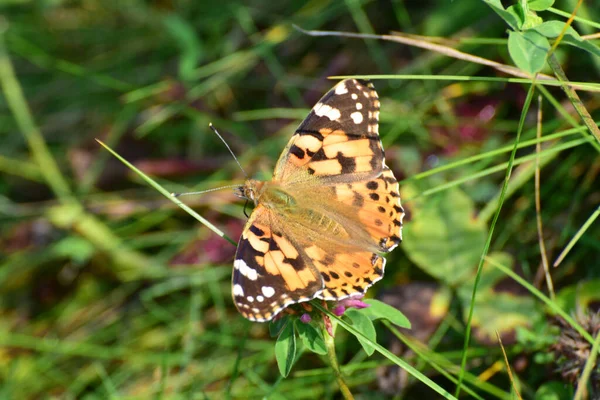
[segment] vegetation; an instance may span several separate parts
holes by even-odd
[[[594,2],[567,0],[416,2],[359,0],[288,2],[123,1],[5,0],[0,6],[0,399],[86,398],[169,399],[271,398],[275,399],[362,398],[593,399],[600,395],[600,224],[600,142],[599,119],[600,9]],[[309,109],[336,80],[349,75],[372,79],[379,93],[382,107],[380,130],[388,163],[399,179],[406,216],[403,243],[387,257],[386,277],[368,291],[370,308],[349,310],[339,319],[317,302],[308,325],[291,315],[270,325],[250,322],[240,316],[231,302],[231,273],[235,244],[245,221],[243,205],[228,189],[182,198],[202,224],[180,208],[169,192],[204,190],[241,183],[245,177],[209,126],[213,122],[251,176],[268,180],[280,151]],[[336,337],[326,333],[320,314],[329,315]]]

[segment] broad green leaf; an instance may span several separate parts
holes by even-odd
[[[373,324],[370,318],[363,313],[363,310],[350,309],[346,311],[344,315],[349,318],[353,326],[369,339],[373,342],[376,342],[376,332]],[[375,350],[370,344],[361,337],[357,337],[362,346],[365,351],[369,356],[373,354]]]
[[[583,40],[579,34],[571,27],[568,27],[561,41],[563,43],[577,47],[590,53],[600,58],[600,47],[596,46],[592,41]],[[547,21],[533,28],[537,32],[548,38],[553,39],[558,37],[564,28],[564,22],[558,21]]]
[[[500,0],[482,0],[487,4],[514,30],[520,29],[521,25],[523,21],[520,19],[519,15],[514,12],[514,10],[509,11],[505,9]]]
[[[281,332],[291,318],[287,315],[276,320],[272,320],[269,324],[269,332],[271,337],[273,338],[279,336]]]
[[[289,374],[293,365],[296,351],[296,340],[294,328],[294,323],[287,323],[281,332],[275,344],[275,355],[280,373],[283,377],[287,377]]]
[[[379,318],[385,319],[400,327],[411,329],[411,324],[407,317],[399,310],[385,303],[375,299],[368,299],[363,301],[371,306],[361,310],[361,313],[365,315],[372,320],[381,319]]]
[[[501,291],[496,291],[494,285],[501,281],[504,277],[487,263],[483,268],[475,299],[474,311],[472,323],[474,330],[474,335],[480,342],[488,344],[497,343],[496,332],[500,334],[503,340],[507,344],[516,339],[516,329],[522,327],[530,327],[542,317],[541,308],[531,296],[520,294],[518,285],[510,280],[513,286],[509,286]],[[474,275],[471,280],[458,288],[457,293],[461,302],[465,319],[468,314],[471,302],[474,280]],[[488,256],[494,258],[495,262],[508,266],[513,264],[512,257],[506,253],[495,253]]]
[[[519,30],[524,30],[529,29],[542,23],[543,19],[538,16],[534,11],[530,10],[528,4],[526,0],[522,0],[517,4],[513,5],[507,8],[507,11],[514,14],[518,19],[520,23],[519,26]]]
[[[550,45],[547,38],[532,29],[524,32],[517,32],[513,31],[509,32],[508,47],[511,57],[518,68],[532,75],[540,71],[544,67],[547,53],[550,48]]]
[[[475,209],[472,201],[464,192],[455,188],[440,193],[436,195],[413,201],[411,205],[411,220],[404,228],[404,235],[403,247],[410,259],[429,274],[453,287],[468,278],[476,267],[485,243],[487,228],[483,222],[475,218]],[[406,194],[415,189],[405,184],[403,192],[405,198],[414,197]]]
[[[555,0],[529,0],[528,3],[529,9],[535,11],[543,11],[549,8],[553,5]]]
[[[478,285],[478,289],[492,289],[497,283],[506,278],[506,276],[500,269],[491,267],[489,265],[485,265],[480,277],[480,281]],[[508,253],[502,252],[491,252],[488,256],[489,259],[493,259],[497,263],[507,266],[512,266],[514,261],[512,256]]]
[[[474,329],[474,335],[481,343],[492,344],[497,342],[496,333],[500,334],[504,342],[507,342],[507,338],[515,339],[516,331],[517,327],[529,327],[533,322],[541,317],[541,312],[533,297],[516,295],[511,293],[497,292],[490,290],[478,290],[476,297],[474,315],[473,313],[472,325]],[[459,296],[463,305],[463,312],[465,316],[468,315],[470,303],[472,287],[469,287],[464,290],[459,290]]]
[[[320,331],[316,329],[313,325],[303,323],[297,320],[296,323],[296,327],[298,331],[304,345],[311,351],[315,353],[323,355],[327,354],[327,349],[325,344],[324,339]]]
[[[521,0],[518,4],[508,7],[507,11],[513,13],[518,16],[520,23],[519,30],[524,30],[529,29],[538,25],[542,23],[543,19],[538,16],[535,12],[530,10],[528,4],[526,0]]]

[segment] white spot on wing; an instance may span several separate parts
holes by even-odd
[[[317,103],[314,108],[314,111],[317,116],[322,117],[326,117],[333,121],[334,121],[338,120],[341,116],[341,115],[340,111],[336,108],[334,108],[326,104],[321,103]]]
[[[361,110],[363,107],[362,103],[358,103],[357,101],[356,105],[356,109],[359,110]]]
[[[264,301],[264,297],[260,295],[259,294],[256,298],[256,299],[258,302],[262,302]]]
[[[242,286],[238,284],[235,284],[233,287],[233,292],[234,296],[243,296],[244,294],[244,292]]]
[[[234,268],[239,270],[240,273],[244,276],[250,280],[255,281],[258,277],[257,271],[256,270],[251,268],[247,265],[243,259],[236,259],[234,263]]]
[[[356,100],[358,97],[359,96],[355,93],[354,93],[352,94],[351,95],[352,99]]]
[[[263,286],[261,289],[262,292],[264,296],[268,298],[272,297],[275,293],[275,289],[269,286]]]
[[[355,112],[350,115],[350,116],[356,125],[362,123],[363,119],[363,117],[362,113],[358,112]]]
[[[348,93],[348,89],[346,87],[345,82],[340,82],[335,88],[335,93],[336,95],[340,95]]]
[[[247,296],[248,303],[249,302],[254,302],[254,297],[252,296]]]

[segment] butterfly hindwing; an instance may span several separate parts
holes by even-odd
[[[326,300],[339,300],[356,295],[364,294],[370,286],[382,278],[384,273],[385,259],[375,253],[358,249],[345,248],[340,251],[330,247],[313,244],[305,249],[312,262],[323,278],[324,288],[316,297]]]
[[[401,241],[402,237],[401,232],[404,213],[400,200],[398,183],[390,169],[386,165],[381,175],[375,178],[350,184],[342,184],[333,186],[336,199],[343,204],[342,208],[352,210],[378,247],[378,251],[388,252],[394,249]]]

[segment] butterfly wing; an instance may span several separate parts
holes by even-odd
[[[377,93],[371,84],[361,80],[347,79],[339,83],[320,99],[297,129],[284,150],[276,166],[273,180],[288,183],[310,180],[310,176],[320,177],[322,182],[329,181],[333,178],[339,181],[358,180],[380,175],[384,162],[384,155],[378,132],[379,102]]]
[[[235,258],[232,282],[234,302],[241,314],[249,320],[263,322],[271,319],[288,305],[313,299],[323,288],[323,279],[300,247],[287,235],[278,215],[260,204],[253,211],[242,233]]]

